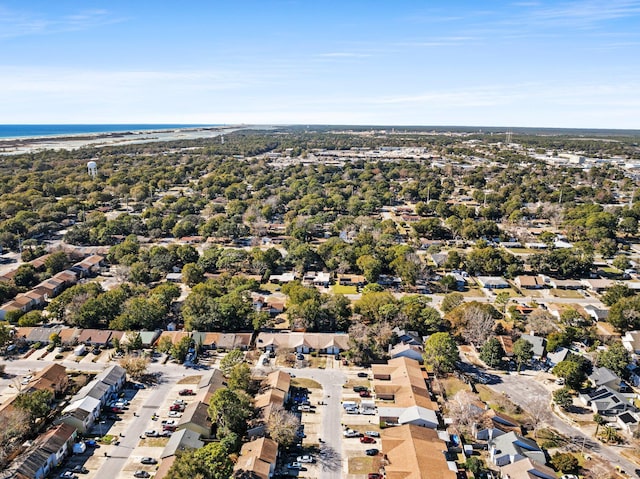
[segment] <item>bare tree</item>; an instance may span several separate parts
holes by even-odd
[[[149,358],[141,356],[125,355],[119,362],[120,366],[124,368],[129,376],[133,379],[136,380],[140,379],[144,374],[146,374],[149,363]]]
[[[480,421],[485,411],[477,405],[477,398],[474,394],[463,390],[458,392],[446,402],[446,406],[447,415],[452,419],[454,424],[460,429],[464,431],[470,431],[472,425]]]
[[[531,313],[527,318],[527,322],[528,330],[533,331],[540,335],[545,336],[554,331],[558,330],[553,317],[550,313],[540,308],[538,308]]]
[[[300,425],[300,419],[294,414],[280,407],[276,407],[271,412],[268,418],[266,418],[266,428],[269,436],[281,446],[285,448],[295,443],[297,436],[297,432]]]
[[[472,305],[464,309],[462,321],[465,326],[462,332],[463,338],[468,342],[475,345],[483,345],[489,337],[493,334],[493,328],[495,321],[491,312],[479,306]]]
[[[534,437],[537,437],[538,429],[549,422],[552,417],[551,407],[549,401],[543,397],[539,397],[528,404],[527,411],[531,417],[534,431]]]
[[[29,414],[26,410],[19,408],[11,408],[4,411],[0,416],[0,422],[2,426],[0,429],[0,465],[3,464],[6,458],[13,449],[11,444],[20,440],[29,431]]]

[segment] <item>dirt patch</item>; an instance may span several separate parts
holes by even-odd
[[[201,375],[195,375],[193,376],[188,376],[181,379],[177,381],[177,384],[197,384],[201,381],[202,377]]]
[[[452,376],[438,380],[445,392],[447,398],[451,398],[458,392],[462,390],[469,391],[469,385],[457,378]]]
[[[305,378],[294,378],[291,382],[292,386],[310,389],[321,389],[321,385],[317,382],[313,380]]]

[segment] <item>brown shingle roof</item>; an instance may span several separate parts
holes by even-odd
[[[456,473],[449,469],[444,453],[446,446],[435,430],[412,425],[406,425],[387,429],[382,432],[382,451],[389,463],[385,466],[386,479],[456,479]]]

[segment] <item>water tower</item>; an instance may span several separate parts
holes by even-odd
[[[92,178],[95,178],[97,175],[97,163],[94,161],[90,161],[87,163],[87,167],[88,173]]]

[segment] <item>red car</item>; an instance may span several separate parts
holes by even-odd
[[[168,431],[172,432],[176,431],[177,427],[176,425],[163,425],[162,429],[164,430],[162,431]]]
[[[364,436],[360,438],[360,442],[362,443],[371,444],[376,442],[377,441],[373,438],[368,436]]]
[[[184,412],[185,409],[183,405],[178,404],[174,404],[170,406],[169,410],[172,411]]]
[[[372,396],[371,395],[369,391],[360,391],[359,393],[360,397],[368,398]]]
[[[376,473],[369,473],[368,475],[368,479],[383,479],[383,478],[382,474]]]
[[[190,389],[184,389],[180,391],[179,390],[179,395],[182,396],[186,396],[195,395],[194,391]]]

